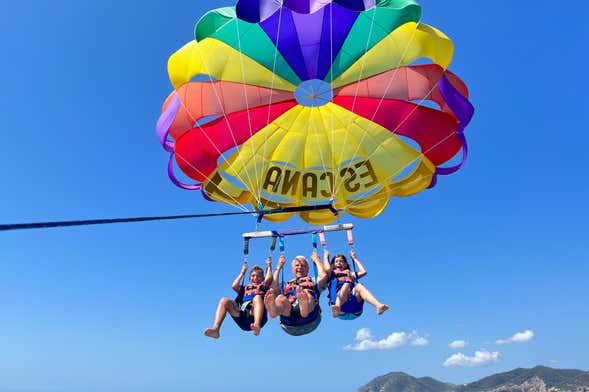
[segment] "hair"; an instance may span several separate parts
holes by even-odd
[[[296,260],[297,261],[304,261],[307,266],[308,267],[309,267],[309,263],[305,257],[301,255],[297,255],[293,260],[291,263],[291,266],[293,266]]]
[[[337,254],[333,256],[330,262],[331,265],[333,265],[335,261],[336,258],[342,258],[344,262],[346,265],[345,269],[350,269],[350,266],[345,255],[341,254]]]
[[[258,265],[256,265],[251,268],[249,276],[250,276],[251,279],[251,276],[254,271],[259,271],[262,276],[264,276],[264,271],[262,267]]]

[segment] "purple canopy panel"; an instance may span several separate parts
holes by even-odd
[[[285,0],[282,2],[279,0],[238,0],[236,7],[236,11],[238,18],[252,23],[256,23],[264,21],[273,15],[282,5],[283,9],[287,9],[302,14],[312,14],[331,4],[338,4],[347,9],[353,11],[363,11],[372,8],[376,6],[376,0]]]
[[[317,79],[317,72],[320,48],[321,40],[321,34],[323,29],[324,13],[325,7],[319,11],[312,14],[305,14],[293,13],[293,19],[301,48],[306,68],[307,78],[302,80]]]
[[[276,0],[239,0],[236,5],[236,13],[239,19],[252,23],[257,23],[265,20],[274,14],[281,6],[280,1]]]
[[[301,49],[301,45],[298,38],[292,11],[283,8],[280,12],[277,12],[269,18],[259,24],[277,47],[279,51],[302,81],[308,79],[304,58]]]
[[[323,27],[321,34],[321,46],[317,74],[317,79],[324,79],[330,68],[335,58],[338,54],[343,44],[356,20],[359,15],[359,12],[352,12],[336,4],[334,4],[328,8],[324,14]]]
[[[460,140],[462,145],[463,155],[460,163],[451,167],[437,167],[429,188],[434,187],[437,181],[437,175],[446,175],[451,174],[459,170],[466,162],[468,155],[468,147],[466,139],[463,132],[471,120],[474,113],[474,108],[467,98],[460,94],[447,78],[444,74],[439,83],[439,90],[444,99],[459,121],[456,131],[457,135]]]
[[[259,24],[260,25],[301,80],[318,79],[323,79],[329,70],[334,59],[339,52],[348,34],[359,14],[358,12],[351,11],[338,5],[332,5],[312,14],[304,14],[296,13],[284,8]],[[333,20],[333,28],[330,26]]]
[[[336,2],[342,6],[351,10],[359,11],[363,11],[372,8],[376,6],[376,0],[336,0]]]
[[[163,147],[166,151],[171,152],[174,150],[174,142],[167,139],[169,133],[169,129],[174,120],[177,113],[180,107],[181,102],[180,101],[177,94],[175,94],[165,110],[158,119],[156,127],[156,133],[159,140]]]
[[[186,184],[179,181],[174,172],[173,167],[174,154],[173,152],[170,156],[167,169],[170,180],[177,186],[183,189],[190,190],[199,190],[202,188],[202,184],[198,183],[194,184]]]

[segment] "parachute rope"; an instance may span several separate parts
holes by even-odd
[[[373,121],[390,87],[391,83],[399,72],[400,66],[405,56],[415,37],[417,27],[413,32],[410,39],[408,40],[403,52],[394,68],[394,72],[390,79],[386,89],[381,98],[378,105],[369,121]],[[356,81],[356,90],[355,90],[353,103],[350,112],[350,120],[353,114],[359,92],[360,86],[359,81],[363,79],[362,76],[365,64],[366,56],[363,56],[362,67],[357,80]],[[357,158],[360,147],[368,134],[369,133],[365,132],[358,143],[356,149],[352,155],[353,159]],[[411,115],[416,109],[415,107],[397,126],[391,133],[394,135],[399,128]],[[375,149],[364,160],[368,160],[379,150]],[[368,50],[368,44],[370,40],[370,34],[367,43],[364,55]],[[374,18],[376,14],[376,10],[374,11],[372,24],[374,22]],[[339,183],[336,192],[341,188],[341,183]],[[424,98],[428,96],[429,95],[425,95]],[[372,25],[371,30],[372,32]]]
[[[241,146],[237,143],[233,129],[229,120],[222,101],[216,88],[213,88],[214,93],[222,112],[222,115],[224,119],[237,151],[240,158],[241,162],[245,167],[245,163],[239,151],[241,151]],[[202,49],[200,45],[196,45],[202,63],[204,67],[207,74],[211,74],[210,70],[204,56],[203,57]],[[244,181],[244,180],[236,171],[235,173],[238,179],[243,183],[247,184],[249,189],[253,187],[253,182],[249,175],[249,171],[245,172],[248,181]],[[202,133],[206,135],[205,130],[199,125],[199,127]],[[228,160],[222,152],[221,156],[224,160]],[[257,195],[253,195],[255,196],[258,203],[260,202]],[[217,146],[215,145],[215,149],[219,150]],[[240,60],[243,61],[242,57],[240,55]],[[249,119],[249,111],[248,113],[248,121]],[[195,120],[192,115],[190,116]]]
[[[203,176],[208,180],[210,179],[209,176],[206,176],[188,160],[183,157],[182,155],[177,152],[175,154],[184,162],[188,165],[194,170],[198,173]],[[240,209],[245,212],[248,212],[247,207],[246,207],[232,196],[226,192],[222,191],[225,195],[229,197],[233,202],[235,207]],[[205,193],[204,189],[202,193]]]
[[[267,116],[266,127],[270,124],[271,113],[272,103],[274,88],[276,77],[276,64],[278,53],[278,47],[280,40],[280,36],[282,17],[283,9],[280,7],[277,26],[276,44],[274,47],[274,54],[272,70],[272,76],[270,90],[270,95],[269,99]],[[263,143],[263,156],[266,157],[267,155],[267,143]],[[262,195],[261,194],[262,190],[262,182],[258,182],[258,194]],[[266,204],[263,205],[264,210],[270,201],[266,199]]]
[[[249,132],[250,136],[250,140],[252,140],[252,147],[254,151],[256,150],[255,145],[255,139],[252,138],[253,134],[251,121],[251,117],[249,101],[247,91],[245,71],[241,41],[241,38],[238,19],[236,17],[236,24],[235,22],[237,40],[241,71],[243,92],[246,106],[246,111],[247,115]],[[261,188],[257,188],[254,196],[258,204],[261,204],[261,194],[260,192]],[[259,179],[258,172],[258,166],[253,158],[254,164],[253,164],[255,175],[255,179]],[[249,175],[249,171],[246,169],[246,174],[250,182],[250,188],[254,189],[253,185],[254,185]],[[259,187],[259,181],[258,184]]]
[[[416,162],[427,154],[428,152],[444,142],[454,135],[459,132],[454,131],[448,135],[440,141],[428,149],[424,152],[389,176],[385,178],[384,182],[387,182],[395,177],[404,170],[411,165]],[[352,202],[347,204],[342,207],[344,210],[349,207],[359,205],[364,201],[361,199],[357,199]],[[372,199],[375,200],[385,200],[390,198],[389,194],[384,196],[382,196]],[[425,176],[420,176],[419,179],[427,177]]]
[[[353,103],[350,112],[347,123],[346,130],[344,138],[343,147],[340,152],[340,156],[337,162],[341,162],[343,158],[343,155],[348,138],[351,121],[354,115],[353,109],[355,108],[358,92],[359,94],[359,81],[363,79],[362,75],[364,71],[366,56],[362,55],[362,63],[361,68],[356,81],[357,86],[354,95]],[[369,46],[372,35],[377,10],[375,8],[372,14],[371,22],[365,45],[364,54],[369,50]],[[343,182],[340,182],[337,186],[337,188],[332,191],[332,198],[335,198],[342,185]],[[357,153],[359,149],[360,144],[359,143],[356,150],[352,156],[352,160],[355,159]],[[337,173],[337,170],[334,164],[333,172],[334,178]]]

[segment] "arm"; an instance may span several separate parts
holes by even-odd
[[[245,274],[247,270],[247,262],[244,262],[242,266],[241,270],[239,274],[234,281],[232,285],[232,289],[238,293],[239,293],[241,284],[241,281]]]
[[[331,272],[331,266],[329,260],[330,255],[328,249],[324,248],[323,263],[323,267],[327,275],[328,273],[328,276]]]
[[[266,260],[266,274],[265,278],[264,283],[263,283],[265,287],[269,288],[273,281],[272,266],[272,261],[270,256]]]
[[[286,261],[285,255],[281,255],[279,258],[276,269],[274,272],[273,277],[273,282],[272,286],[277,294],[281,293],[280,283],[279,285],[280,279],[280,273]]]
[[[312,261],[316,264],[318,272],[318,277],[317,284],[319,287],[321,289],[327,286],[328,278],[329,280],[329,275],[326,271],[317,253],[313,253],[311,256]]]
[[[367,272],[363,264],[357,257],[355,251],[351,250],[353,251],[350,251],[350,255],[353,260],[356,264],[358,268],[357,273],[357,277],[358,279],[367,275]]]

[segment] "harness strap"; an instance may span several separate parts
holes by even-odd
[[[316,233],[312,233],[312,239],[313,253],[317,254],[317,235]],[[313,265],[314,274],[315,282],[316,283],[318,279],[318,271],[316,263],[312,260],[311,261]]]

